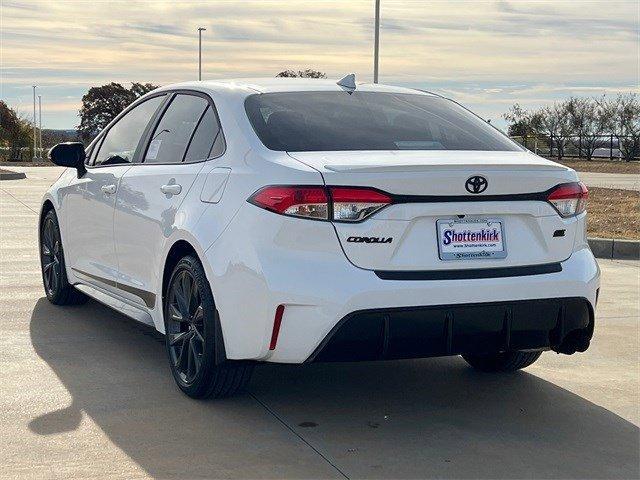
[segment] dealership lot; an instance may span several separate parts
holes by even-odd
[[[27,168],[27,179],[0,182],[0,292],[2,367],[0,405],[1,477],[218,478],[419,478],[636,478],[640,475],[639,348],[639,262],[602,260],[603,281],[594,341],[587,353],[564,357],[550,352],[523,373],[499,376],[481,374],[469,369],[461,359],[449,358],[361,364],[320,364],[309,366],[259,366],[246,394],[220,401],[196,402],[179,393],[171,377],[160,336],[93,301],[81,307],[61,308],[50,305],[44,297],[37,256],[36,220],[41,195],[60,172],[55,168]]]

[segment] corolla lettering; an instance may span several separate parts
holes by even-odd
[[[369,237],[351,236],[347,238],[347,242],[354,243],[391,243],[393,239],[390,237]]]

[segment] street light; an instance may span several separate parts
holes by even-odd
[[[206,28],[202,27],[198,27],[199,39],[199,59],[198,76],[198,80],[201,81],[202,77],[201,73],[202,69],[202,31],[206,31]]]
[[[39,146],[40,150],[39,154],[39,158],[42,159],[43,148],[42,141],[42,126],[41,105],[41,95],[38,95],[38,103],[39,125]]]
[[[378,75],[379,49],[379,38],[380,16],[380,0],[375,0],[375,22],[374,45],[374,83],[378,83]]]
[[[37,124],[36,117],[36,87],[37,86],[33,85],[33,156],[32,161],[36,160],[36,150],[37,146],[36,133]]]

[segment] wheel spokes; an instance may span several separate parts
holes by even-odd
[[[191,332],[184,332],[188,334],[184,337],[180,348],[180,352],[177,358],[176,362],[176,366],[179,370],[184,371],[188,355],[188,342],[191,337]]]
[[[186,332],[182,332],[174,334],[169,334],[169,343],[172,347],[173,346],[179,343],[184,344],[184,343],[187,338],[187,337],[191,335],[191,331],[184,331]]]
[[[192,341],[192,337],[188,340],[187,347],[187,365],[186,374],[187,378],[189,378],[193,377],[192,373],[191,373],[193,368],[195,368],[194,362],[193,359],[194,355]]]
[[[53,269],[55,261],[51,261],[51,262],[45,265],[44,270],[46,287],[50,290],[53,290],[53,281],[54,273]]]
[[[185,272],[184,271],[181,281],[182,292],[184,296],[186,307],[187,314],[191,317],[191,308],[193,300],[193,292],[194,288],[193,281],[192,277]]]
[[[57,270],[57,263],[51,270],[51,279],[50,288],[52,291],[56,291],[58,284],[59,273]]]
[[[204,324],[204,309],[201,303],[199,303],[192,318],[193,324],[194,333],[196,337],[204,348],[204,336],[203,332]]]
[[[199,372],[201,363],[200,353],[198,353],[196,348],[195,347],[195,341],[196,343],[195,337],[190,342],[191,346],[191,350],[193,357],[194,373],[194,377]]]
[[[55,224],[50,220],[43,226],[42,243],[42,253],[43,257],[42,262],[43,277],[45,283],[45,287],[49,292],[54,293],[57,289],[61,272],[60,267],[60,260],[59,258],[61,247]]]
[[[170,302],[169,307],[169,313],[170,319],[176,322],[185,322],[189,319],[185,319],[177,306]]]
[[[189,318],[189,312],[188,297],[186,297],[184,290],[184,285],[182,277],[174,287],[174,297],[176,301],[178,309],[180,313],[182,318]]]
[[[43,242],[44,244],[48,249],[50,251],[52,246],[51,235],[51,222],[47,222],[44,228],[43,237]]]
[[[55,225],[50,221],[45,225],[44,238],[44,242],[50,252],[53,252],[54,246],[56,242]]]
[[[189,383],[195,379],[201,369],[205,343],[204,332],[204,308],[202,304],[197,283],[189,271],[184,270],[175,275],[172,281],[167,298],[166,316],[167,322],[167,343],[176,373],[184,382]]]
[[[193,328],[194,334],[194,335],[198,340],[200,342],[204,345],[204,337],[202,333],[200,332],[199,328],[201,328],[201,327],[194,324]]]
[[[50,290],[52,290],[52,269],[48,269],[50,270],[45,271],[45,287]]]

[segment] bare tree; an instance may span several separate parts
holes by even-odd
[[[616,138],[622,155],[627,162],[640,155],[640,101],[636,93],[627,93],[625,94],[620,94],[614,99],[603,102],[603,106],[608,112],[610,124],[609,126],[612,133]]]
[[[640,157],[640,97],[635,93],[625,93],[611,99],[604,98],[573,98],[531,111],[523,109],[519,104],[514,104],[503,117],[510,123],[508,130],[509,135],[527,137],[548,137],[551,151],[554,147],[559,160],[565,155],[566,147],[571,143],[576,144],[580,156],[584,155],[588,160],[592,159],[597,149],[607,146],[612,136],[616,138],[622,156],[628,161]]]
[[[538,123],[537,130],[550,137],[550,152],[555,146],[556,150],[557,158],[561,160],[564,155],[565,149],[572,133],[572,125],[570,120],[570,116],[567,111],[567,101],[557,102],[550,106],[543,107],[537,114],[536,122]]]
[[[579,147],[579,152],[584,152],[587,160],[591,160],[596,149],[606,146],[607,141],[603,134],[607,133],[611,124],[611,116],[610,109],[604,105],[604,97],[601,101],[591,98],[581,98],[571,97],[566,102],[565,106],[570,121],[572,133],[578,136]]]
[[[508,133],[511,136],[519,136],[523,137],[536,135],[539,121],[539,117],[533,112],[526,110],[517,103],[511,107],[507,113],[503,115],[503,118],[509,122]]]

